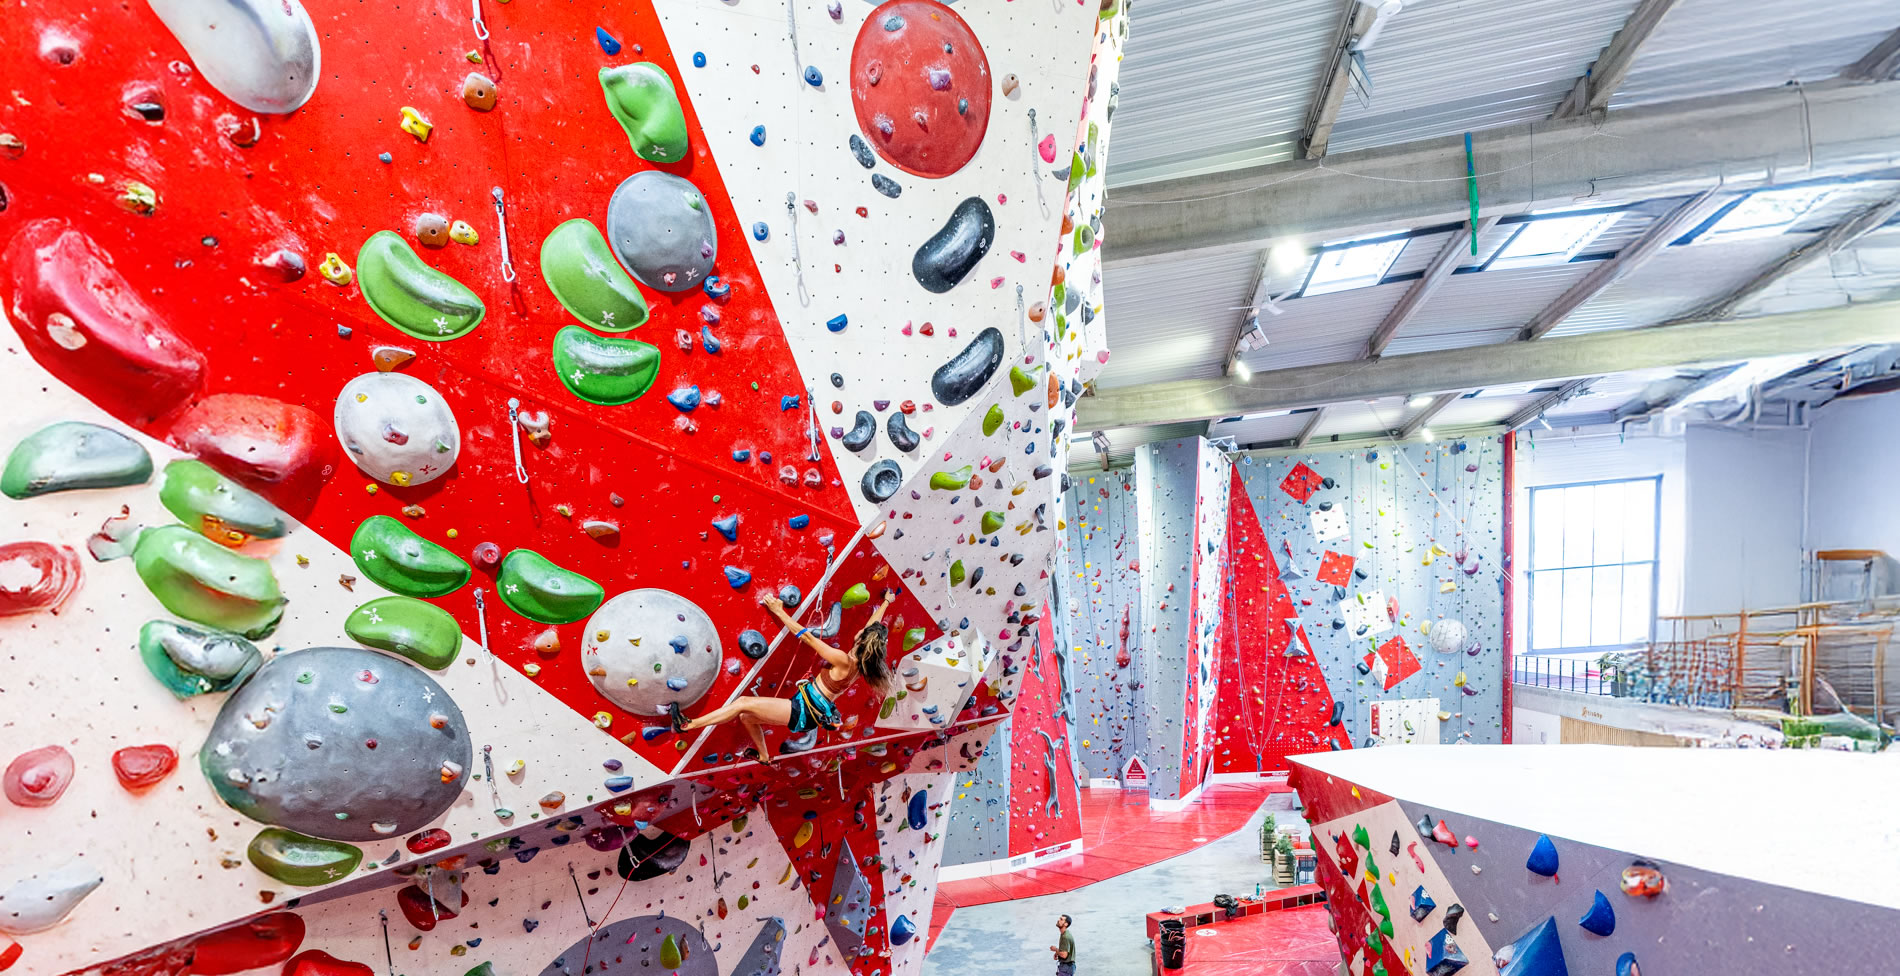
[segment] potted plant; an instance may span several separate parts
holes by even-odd
[[[1275,836],[1277,832],[1277,824],[1275,816],[1271,813],[1267,813],[1262,823],[1260,837],[1260,850],[1261,860],[1272,863],[1275,859]]]
[[[1275,876],[1277,883],[1284,887],[1292,884],[1294,879],[1294,860],[1292,850],[1292,843],[1290,837],[1280,836],[1277,848],[1278,858],[1275,864]]]

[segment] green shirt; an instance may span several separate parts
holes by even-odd
[[[1075,963],[1075,952],[1073,936],[1067,928],[1060,933],[1058,948],[1064,955],[1057,962]]]

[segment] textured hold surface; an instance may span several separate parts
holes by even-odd
[[[965,199],[954,209],[942,228],[920,245],[913,258],[912,271],[919,284],[932,293],[945,293],[965,279],[988,252],[996,234],[995,218],[990,208],[981,197],[973,196]]]
[[[176,448],[198,457],[214,469],[250,487],[288,512],[307,512],[338,464],[336,443],[321,416],[307,407],[266,397],[221,392],[192,403],[174,420],[164,438]]]
[[[87,236],[56,217],[29,222],[15,233],[3,257],[11,287],[7,312],[29,353],[47,370],[116,417],[134,423],[143,423],[173,410],[199,389],[205,368],[204,356],[171,331],[111,265],[111,259]]]
[[[321,950],[311,949],[295,955],[284,966],[281,976],[375,976],[375,972],[369,965],[339,959]]]
[[[594,612],[604,598],[603,588],[591,579],[558,566],[538,553],[527,549],[515,549],[502,559],[496,588],[504,603],[521,615],[537,622],[551,624],[571,623]]]
[[[880,503],[887,500],[894,495],[901,486],[903,478],[901,468],[895,460],[884,459],[877,462],[867,469],[861,480],[861,490],[864,497],[873,502]]]
[[[1559,856],[1554,844],[1548,836],[1540,834],[1526,862],[1526,869],[1534,873],[1546,877],[1554,876],[1559,870]]]
[[[603,405],[623,404],[638,398],[651,388],[661,363],[660,350],[656,346],[635,340],[603,337],[576,326],[566,326],[557,333],[553,341],[552,358],[559,377],[570,392],[586,401]]]
[[[63,746],[49,745],[21,753],[8,764],[0,778],[6,798],[17,807],[44,807],[55,803],[70,784],[74,773],[74,759]]]
[[[396,659],[364,649],[319,647],[278,655],[225,701],[199,756],[205,777],[228,805],[257,821],[332,840],[359,841],[386,839],[420,829],[446,811],[463,789],[473,749],[460,710],[444,690],[423,671]]]
[[[872,902],[870,885],[852,851],[850,841],[845,841],[832,877],[825,924],[839,949],[848,955],[854,955],[865,947],[870,919],[877,908]]]
[[[374,233],[358,251],[356,271],[362,294],[373,310],[387,322],[414,337],[430,341],[443,341],[458,338],[473,330],[485,317],[485,307],[479,296],[453,277],[426,264],[397,232],[385,230]]]
[[[895,411],[889,415],[887,422],[887,433],[894,447],[901,452],[909,453],[915,451],[921,444],[921,438],[910,429],[903,412]]]
[[[1579,925],[1587,931],[1599,936],[1607,937],[1613,934],[1616,926],[1615,912],[1610,902],[1599,889],[1593,893],[1592,905],[1579,920]]]
[[[159,497],[165,508],[181,521],[211,540],[235,548],[257,539],[278,539],[289,532],[289,518],[267,500],[195,459],[178,459],[167,464]]]
[[[103,883],[103,876],[82,859],[74,858],[56,867],[28,875],[0,893],[0,933],[17,936],[35,933],[51,928],[65,918],[81,900]]]
[[[683,160],[689,147],[685,117],[672,80],[662,68],[650,61],[599,70],[599,80],[609,110],[624,129],[636,155],[652,162],[671,163]]]
[[[138,640],[141,657],[148,670],[177,697],[182,699],[205,693],[226,691],[240,684],[262,664],[262,654],[253,644],[233,634],[200,631],[166,620],[153,620],[141,626]]]
[[[1005,345],[1001,330],[987,326],[964,349],[934,372],[931,381],[932,394],[937,401],[945,405],[955,405],[965,402],[980,392],[993,376],[1003,361]],[[1000,427],[1001,417],[999,408],[995,411]]]
[[[780,953],[786,934],[786,929],[782,918],[774,916],[765,918],[745,953],[731,971],[730,976],[778,976],[782,973]]]
[[[185,619],[254,639],[270,635],[283,613],[286,602],[268,562],[237,554],[182,526],[164,526],[142,530],[133,553],[134,565],[141,580],[167,610]]]
[[[467,563],[450,551],[419,536],[402,523],[390,516],[376,515],[364,520],[352,536],[350,550],[356,565],[368,577],[386,589],[407,596],[423,598],[444,596],[461,587],[470,578],[471,570]]]
[[[190,972],[193,976],[219,976],[278,965],[295,953],[305,937],[306,928],[301,916],[291,912],[279,912],[253,919],[201,937],[191,944],[192,960]]]
[[[681,177],[654,171],[643,171],[630,176],[616,188],[609,203],[606,225],[608,239],[619,258],[640,283],[663,291],[678,292],[696,288],[713,267],[717,251],[717,237],[708,204],[695,186]]]
[[[350,638],[368,646],[398,654],[423,667],[439,671],[453,662],[461,647],[463,636],[454,617],[440,607],[406,596],[390,596],[369,601],[352,612],[345,623],[345,631]]]
[[[587,622],[581,662],[598,692],[633,714],[652,716],[666,715],[669,702],[688,709],[699,701],[717,678],[722,659],[721,644],[715,625],[707,614],[687,598],[663,589],[639,589],[619,594],[601,606]]]
[[[364,857],[361,849],[345,842],[325,840],[282,828],[272,827],[260,831],[249,844],[246,854],[252,865],[265,874],[281,882],[302,887],[320,886],[346,877],[358,867]]]
[[[603,235],[589,219],[575,218],[558,225],[543,241],[539,257],[542,276],[561,305],[582,322],[600,331],[625,332],[646,323],[649,313],[646,298],[614,258]]]
[[[120,487],[145,483],[154,469],[149,453],[137,442],[116,431],[89,423],[63,422],[46,426],[19,442],[8,455],[4,470],[0,475],[0,492],[17,500],[66,490]]]
[[[372,372],[359,375],[346,384],[336,399],[334,422],[338,438],[350,459],[367,475],[379,481],[401,487],[423,484],[442,476],[455,464],[461,449],[460,426],[445,398],[431,385],[405,373]]]
[[[861,451],[870,446],[875,437],[877,430],[876,417],[868,411],[860,410],[855,415],[853,428],[843,435],[842,443],[850,451]]]
[[[0,617],[47,611],[57,612],[78,588],[81,580],[81,564],[72,548],[33,541],[0,544]]]
[[[592,967],[598,973],[651,971],[661,976],[721,976],[711,945],[690,922],[669,914],[636,916],[604,924],[589,937],[584,937],[557,955],[539,972],[540,976],[572,976],[580,971],[580,960],[591,957],[596,960],[625,959],[623,964],[611,967],[603,962]],[[662,968],[660,956],[668,939],[674,943],[673,954],[679,957],[677,966]]]
[[[297,0],[150,0],[150,6],[178,41],[210,85],[241,106],[258,113],[281,114],[295,111],[311,97],[320,78],[321,54],[318,35],[308,14]]]
[[[123,788],[135,792],[145,790],[161,781],[176,768],[178,756],[170,746],[162,744],[149,744],[121,748],[112,753],[111,762],[115,775]]]
[[[890,0],[869,13],[859,30],[851,54],[851,92],[859,129],[879,154],[908,173],[939,179],[957,172],[972,159],[984,137],[990,116],[991,90],[988,60],[972,29],[954,11],[933,0]]]

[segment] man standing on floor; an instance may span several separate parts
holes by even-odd
[[[1059,933],[1059,944],[1049,947],[1057,963],[1057,976],[1075,976],[1075,951],[1073,935],[1068,931],[1072,922],[1069,915],[1063,914],[1058,917],[1057,926]]]

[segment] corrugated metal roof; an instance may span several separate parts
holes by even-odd
[[[1556,266],[1453,275],[1390,344],[1387,353],[1393,355],[1487,344],[1509,340],[1536,314],[1594,267],[1595,262],[1574,262]]]
[[[1863,55],[1900,24],[1900,7],[1892,0],[1828,0],[1824,3],[1803,3],[1790,0],[1682,0],[1667,15],[1639,51],[1631,71],[1610,103],[1611,109],[1778,86],[1793,81],[1812,82],[1830,78]]]
[[[1233,437],[1238,445],[1244,448],[1250,445],[1287,441],[1295,438],[1311,418],[1313,412],[1304,410],[1271,416],[1261,416],[1217,423],[1208,432],[1209,438]]]
[[[1315,433],[1315,439],[1337,436],[1346,437],[1375,435],[1399,428],[1410,412],[1404,397],[1391,397],[1370,401],[1356,401],[1334,404],[1328,407],[1326,416]]]
[[[1430,427],[1449,428],[1500,423],[1540,399],[1544,394],[1537,392],[1528,392],[1523,394],[1465,397],[1452,402],[1431,420]]]
[[[1199,421],[1132,428],[1120,428],[1107,431],[1110,441],[1110,468],[1132,465],[1135,452],[1141,445],[1172,439],[1199,436],[1203,429],[1203,424]],[[1072,470],[1100,469],[1100,455],[1095,451],[1090,437],[1080,436],[1072,441],[1066,467]]]
[[[1298,136],[1328,60],[1334,38],[1350,0],[1278,0],[1272,3],[1226,0],[1142,0],[1131,8],[1130,33],[1119,75],[1120,94],[1113,120],[1114,140],[1107,175],[1112,186],[1285,160],[1294,156]]]
[[[1111,358],[1096,383],[1101,388],[1219,375],[1241,319],[1243,308],[1251,299],[1259,258],[1249,251],[1205,256],[1161,258],[1135,266],[1117,266],[1106,270],[1104,280]]]
[[[1329,154],[1515,123],[1547,119],[1635,9],[1638,0],[1433,0],[1408,7],[1391,18],[1365,59],[1373,87],[1370,103],[1362,107],[1349,92],[1332,135]]]
[[[1279,303],[1282,315],[1262,314],[1260,324],[1269,339],[1269,345],[1246,355],[1247,364],[1257,371],[1357,359],[1378,324],[1412,285],[1407,282],[1353,289],[1307,298],[1298,298]]]

